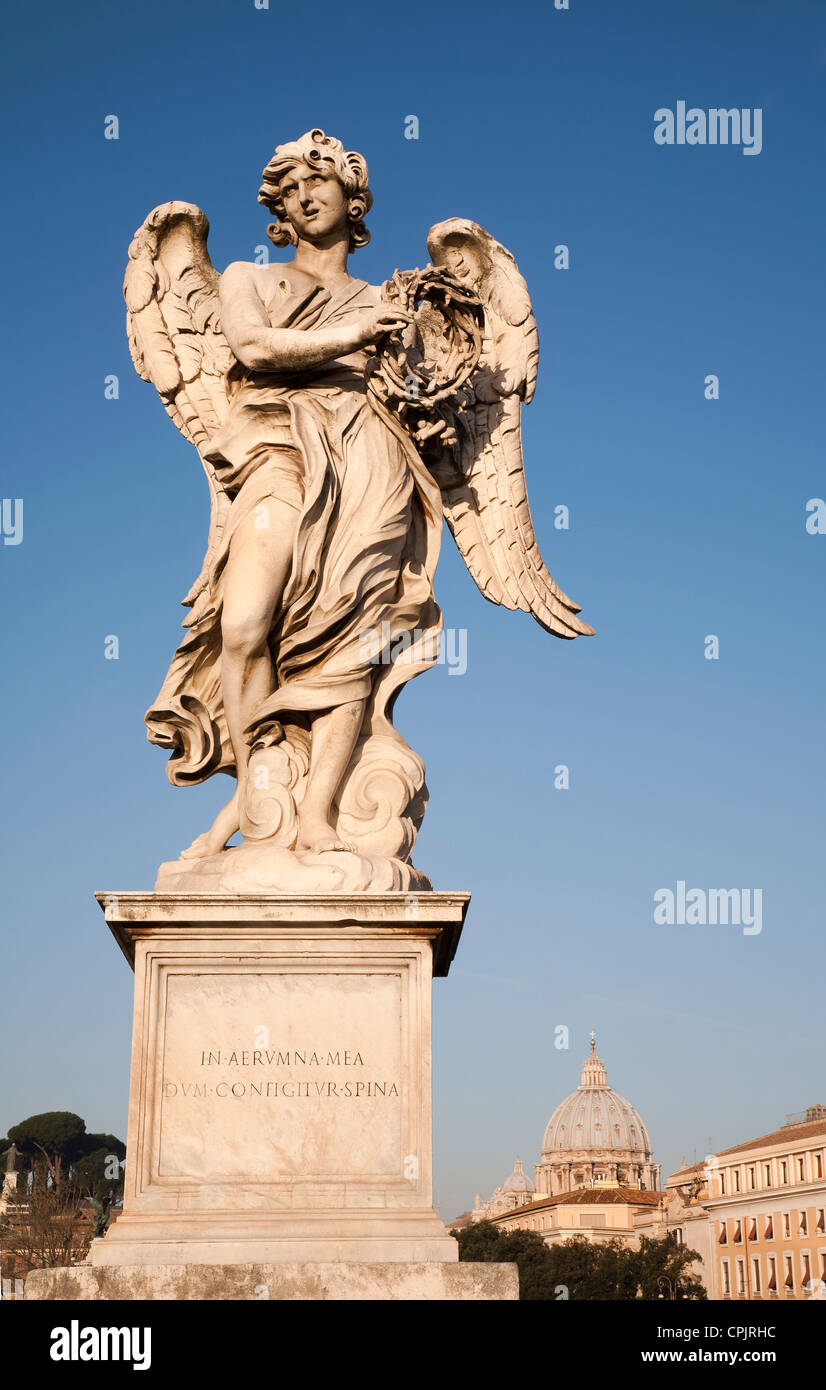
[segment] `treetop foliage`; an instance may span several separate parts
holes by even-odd
[[[687,1268],[701,1257],[680,1243],[672,1232],[664,1238],[641,1237],[638,1250],[630,1247],[617,1237],[595,1243],[579,1235],[549,1246],[536,1231],[502,1231],[490,1222],[480,1222],[463,1229],[458,1236],[460,1261],[516,1262],[519,1268],[520,1300],[564,1300],[706,1299],[707,1295],[701,1280]]]

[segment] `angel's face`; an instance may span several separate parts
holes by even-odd
[[[315,242],[321,241],[347,224],[347,200],[345,191],[335,174],[322,169],[311,169],[303,164],[298,164],[282,179],[279,189],[286,216],[299,239]]]

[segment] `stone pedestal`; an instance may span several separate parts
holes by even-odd
[[[456,1290],[490,1287],[470,1265],[447,1280],[429,1267],[457,1263],[458,1247],[433,1209],[431,1161],[431,979],[448,973],[470,895],[431,892],[286,895],[155,893],[99,893],[108,923],[136,975],[124,1208],[103,1239],[95,1241],[85,1270],[44,1271],[30,1282],[28,1297],[125,1297],[105,1290],[139,1285],[165,1297],[249,1297],[251,1293],[181,1293],[181,1289],[242,1288],[273,1285],[272,1268],[283,1270],[273,1297],[302,1297],[289,1289],[322,1289],[305,1297],[380,1297],[323,1290],[382,1286],[381,1268],[400,1266],[385,1287],[431,1289],[432,1293],[388,1292],[387,1297],[498,1297]],[[346,1270],[367,1265],[354,1280]]]
[[[458,1249],[431,1207],[431,976],[448,970],[467,905],[467,894],[284,896],[100,894],[110,927],[135,970],[135,1003],[125,1199],[122,1216],[92,1251],[92,1265],[268,1263],[315,1261],[456,1261]]]

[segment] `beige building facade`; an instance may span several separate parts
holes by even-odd
[[[576,1236],[585,1236],[590,1242],[599,1243],[618,1238],[629,1244],[638,1244],[638,1237],[635,1222],[636,1217],[658,1209],[662,1201],[662,1194],[654,1191],[607,1186],[588,1188],[544,1198],[539,1197],[515,1210],[489,1218],[502,1230],[530,1230],[539,1233],[549,1245],[556,1244]]]
[[[816,1105],[777,1130],[728,1149],[691,1166],[684,1165],[668,1178],[662,1209],[635,1216],[636,1232],[653,1236],[671,1233],[702,1256],[701,1276],[710,1299],[756,1301],[826,1299],[826,1106]]]
[[[781,1129],[716,1154],[707,1163],[708,1194],[705,1200],[713,1248],[711,1296],[718,1299],[783,1300],[802,1301],[826,1293],[826,1107],[817,1104]]]

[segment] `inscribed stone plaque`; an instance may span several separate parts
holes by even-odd
[[[405,1101],[402,1082],[402,978],[399,972],[344,970],[335,974],[299,967],[257,974],[229,965],[214,971],[166,973],[166,1017],[162,1057],[158,1177],[215,1183],[228,1180],[258,1183],[401,1178],[403,1159],[402,1129]]]

